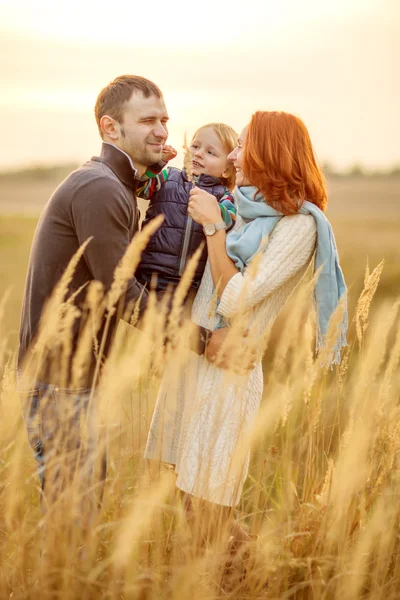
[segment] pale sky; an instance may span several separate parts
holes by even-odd
[[[86,160],[99,151],[100,143],[93,114],[94,101],[100,89],[116,76],[127,72],[151,78],[163,90],[170,116],[170,143],[180,149],[185,131],[190,136],[198,126],[211,121],[226,122],[240,131],[256,110],[285,110],[301,116],[308,127],[318,156],[340,168],[359,162],[369,167],[384,167],[400,162],[400,0],[205,0],[196,4],[181,0],[130,2],[94,0],[0,0],[0,105],[3,139],[0,149],[0,168],[32,164]]]

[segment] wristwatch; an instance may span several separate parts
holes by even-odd
[[[214,235],[217,231],[222,229],[226,229],[226,223],[223,221],[213,224],[211,223],[204,226],[203,229],[205,235],[210,236]]]

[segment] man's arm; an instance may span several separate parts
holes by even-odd
[[[77,237],[80,245],[92,236],[84,254],[84,259],[93,278],[102,282],[108,292],[113,280],[115,268],[125,253],[131,241],[131,224],[136,217],[133,213],[133,206],[127,201],[122,190],[117,182],[107,177],[94,179],[83,186],[76,192],[72,202],[72,217]],[[134,276],[129,281],[125,293],[125,306],[140,298],[139,313],[143,312],[147,304],[147,292]]]
[[[84,254],[86,264],[94,279],[101,281],[108,292],[114,278],[115,269],[126,250],[131,240],[130,224],[135,217],[132,213],[132,207],[125,198],[118,184],[109,178],[102,178],[93,180],[80,189],[74,198],[72,204],[72,216],[78,240],[80,245],[89,238],[93,238],[89,243]],[[129,281],[125,294],[125,306],[140,299],[139,315],[143,313],[147,305],[148,293],[134,276]],[[193,324],[189,342],[189,348],[198,354],[204,354],[210,332],[203,328]]]

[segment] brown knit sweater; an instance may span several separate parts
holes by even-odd
[[[138,228],[139,218],[135,192],[137,184],[135,173],[127,156],[112,145],[103,144],[100,157],[94,157],[67,177],[54,192],[44,209],[36,229],[30,256],[21,320],[18,364],[21,365],[37,332],[40,318],[46,302],[75,252],[89,237],[93,237],[77,267],[68,294],[70,295],[93,280],[100,280],[107,290],[112,282],[115,269]],[[146,307],[147,293],[134,277],[130,280],[125,296],[125,305],[141,297],[140,304],[141,312]],[[107,354],[116,326],[116,319],[107,338],[105,353]],[[81,306],[87,290],[83,290],[74,301]],[[76,347],[79,325],[78,320],[74,327],[74,347]],[[87,384],[89,388],[94,367],[94,356],[91,356],[92,364]],[[49,378],[49,374],[42,371],[41,378]]]

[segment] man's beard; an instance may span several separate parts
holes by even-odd
[[[143,165],[150,166],[160,161],[162,157],[162,150],[158,152],[154,150],[152,153],[150,149],[147,149],[146,144],[149,144],[148,139],[146,139],[144,143],[144,148],[140,151],[137,146],[129,146],[129,151],[127,152],[131,158],[134,164],[136,162]],[[121,127],[121,137],[126,139],[126,135],[123,127]],[[156,140],[152,143],[158,143]],[[158,142],[163,145],[162,141]]]

